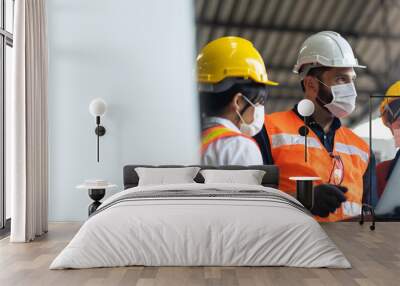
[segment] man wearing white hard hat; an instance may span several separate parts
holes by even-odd
[[[297,61],[293,71],[299,75],[305,98],[313,103],[315,109],[312,115],[308,119],[309,132],[307,136],[308,154],[308,160],[304,161],[304,134],[299,134],[304,123],[303,118],[297,109],[297,105],[291,110],[273,113],[265,116],[265,125],[262,131],[255,137],[261,148],[265,164],[277,164],[280,168],[280,189],[294,195],[296,191],[296,183],[288,178],[298,176],[317,177],[321,178],[314,182],[314,204],[311,211],[319,221],[338,221],[348,219],[361,214],[363,197],[370,192],[369,176],[369,168],[375,169],[374,159],[370,157],[368,145],[348,128],[342,125],[340,119],[352,113],[355,107],[357,93],[353,84],[356,77],[354,68],[366,68],[358,63],[348,42],[336,32],[326,31],[309,36],[301,46]],[[376,181],[374,174],[372,180],[374,185]]]

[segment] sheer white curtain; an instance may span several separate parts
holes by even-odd
[[[9,152],[7,163],[9,170],[6,180],[10,180],[11,196],[11,233],[10,242],[28,242],[48,231],[48,171],[47,96],[48,62],[47,39],[47,26],[45,0],[15,0],[14,39],[14,54],[13,91],[10,100],[10,110],[6,112],[7,131],[6,136],[10,136],[6,147]]]

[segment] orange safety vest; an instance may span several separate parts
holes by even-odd
[[[214,142],[223,138],[233,137],[240,136],[250,139],[252,141],[259,147],[255,140],[253,138],[241,133],[225,127],[225,126],[221,125],[217,125],[204,129],[202,133],[202,140],[201,153],[204,154],[208,147],[208,146]]]
[[[343,164],[343,179],[341,185],[347,187],[348,191],[345,194],[347,201],[332,214],[331,212],[327,218],[315,217],[319,221],[337,221],[356,216],[361,214],[363,191],[363,176],[368,166],[369,160],[369,146],[349,129],[345,127],[341,127],[336,130],[334,141],[334,148],[332,154],[327,151],[317,136],[311,129],[307,137],[308,153],[307,163],[304,159],[304,145],[305,141],[304,137],[299,134],[299,128],[305,124],[293,111],[285,111],[270,114],[265,116],[265,127],[267,131],[271,145],[271,150],[275,165],[279,165],[280,173],[280,179],[279,186],[280,190],[288,193],[294,195],[296,191],[296,182],[288,178],[294,176],[320,177],[322,179],[313,183],[317,185],[324,183],[329,183],[335,166],[334,160],[331,155],[339,156]]]

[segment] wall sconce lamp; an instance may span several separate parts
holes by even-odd
[[[307,121],[310,116],[314,113],[315,109],[315,107],[312,101],[308,99],[302,99],[298,104],[297,109],[300,115],[302,115],[304,119],[304,125],[299,128],[299,133],[300,135],[305,137],[304,148],[304,154],[305,162],[307,162],[307,151],[308,153],[307,144],[307,136],[309,132],[308,123]]]
[[[95,133],[97,136],[97,162],[99,162],[99,137],[104,135],[106,133],[106,129],[102,126],[100,124],[100,117],[104,115],[106,111],[107,107],[107,106],[106,102],[102,99],[100,98],[96,98],[91,101],[89,106],[89,110],[92,115],[96,118],[96,123],[97,127],[95,129]]]

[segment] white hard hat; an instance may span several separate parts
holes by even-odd
[[[338,33],[331,31],[322,31],[311,36],[304,41],[299,52],[297,62],[293,70],[294,73],[299,74],[303,77],[308,73],[311,68],[318,67],[347,67],[366,68],[366,66],[359,65],[357,60],[349,43]]]

